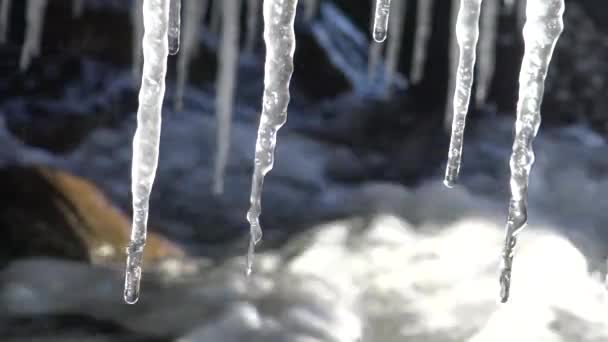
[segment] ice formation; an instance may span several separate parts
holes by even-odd
[[[453,102],[456,86],[456,80],[455,76],[457,72],[459,51],[457,42],[455,29],[461,0],[452,0],[450,11],[450,28],[453,28],[450,32],[448,52],[449,54],[449,73],[447,95],[445,110],[445,117],[444,124],[446,129],[450,130],[451,128],[453,112]]]
[[[0,43],[5,43],[7,40],[8,29],[10,24],[10,12],[11,8],[12,0],[1,0],[0,7]]]
[[[169,54],[174,55],[178,53],[180,46],[180,37],[181,15],[181,0],[171,0],[170,4],[169,25],[168,38],[169,50]]]
[[[540,112],[544,89],[544,83],[555,45],[563,29],[564,0],[532,0],[527,2],[526,11],[526,21],[523,31],[525,50],[519,78],[519,90],[513,149],[510,161],[511,177],[510,183],[511,193],[507,223],[500,278],[501,290],[501,302],[507,302],[509,294],[513,256],[513,250],[516,244],[516,236],[525,226],[527,222],[527,198],[529,174],[535,158],[532,146],[533,141],[538,131],[541,120]]]
[[[41,44],[44,22],[44,17],[47,4],[47,0],[28,0],[26,6],[26,29],[24,42],[22,48],[20,61],[19,65],[21,70],[24,71],[28,69],[32,58],[38,57],[40,53]]]
[[[449,187],[453,186],[458,176],[460,166],[464,134],[465,125],[470,99],[476,55],[476,49],[479,32],[479,23],[481,0],[461,0],[455,30],[459,48],[459,58],[455,81],[455,87],[453,105],[452,130],[444,183]]]
[[[217,118],[218,122],[217,137],[217,145],[215,160],[213,186],[213,192],[219,194],[223,192],[225,170],[228,162],[230,146],[230,134],[233,105],[233,100],[235,89],[235,84],[238,66],[239,40],[239,32],[240,28],[239,21],[233,19],[239,17],[240,9],[240,0],[238,1],[223,1],[222,4],[222,34],[220,47],[218,55],[219,66],[217,86],[216,105]]]
[[[132,304],[138,301],[143,258],[143,253],[146,240],[149,205],[149,199],[156,172],[158,162],[162,107],[165,90],[165,79],[167,67],[169,14],[169,0],[144,0],[142,9],[144,29],[144,34],[142,43],[143,51],[143,68],[137,115],[137,128],[133,139],[132,182],[133,219],[132,225],[131,240],[127,249],[127,255],[124,299],[128,303]]]
[[[263,6],[264,32],[264,39],[266,46],[266,56],[264,72],[264,92],[262,104],[262,109],[255,150],[254,168],[250,200],[251,205],[247,213],[247,219],[250,224],[250,241],[247,256],[247,275],[252,269],[255,245],[262,238],[262,231],[259,220],[261,212],[261,196],[264,177],[273,167],[277,133],[287,120],[287,110],[290,98],[289,86],[293,69],[293,58],[295,47],[294,21],[297,5],[297,0],[265,0]]]
[[[369,50],[368,63],[368,79],[371,83],[375,78],[378,65],[382,57],[383,45],[379,43],[372,39],[370,42]],[[373,34],[375,20],[374,16],[371,16],[370,25],[370,29],[372,36]],[[375,9],[377,0],[372,0],[372,9]]]
[[[259,19],[260,5],[262,0],[247,0],[247,28],[244,48],[244,52],[251,53],[254,51],[255,46],[259,32],[258,33]]]
[[[424,72],[424,68],[426,61],[428,41],[430,37],[432,28],[432,13],[434,2],[434,0],[418,0],[417,6],[416,23],[416,28],[414,42],[412,63],[411,72],[411,80],[413,83],[417,83],[423,78]]]
[[[379,43],[383,42],[386,39],[388,30],[388,24],[390,12],[391,0],[376,0],[375,4],[374,19],[373,31],[372,35],[374,40]]]
[[[407,0],[401,0],[397,1],[393,1],[391,5],[392,19],[389,24],[390,34],[388,38],[386,65],[386,79],[385,88],[388,93],[391,89],[393,80],[398,68],[399,56],[400,56],[403,32],[404,23],[406,16]]]
[[[495,63],[495,48],[498,24],[500,0],[484,0],[482,7],[481,20],[480,24],[479,51],[480,56],[476,71],[476,84],[475,100],[478,105],[483,104],[487,97],[494,73]]]

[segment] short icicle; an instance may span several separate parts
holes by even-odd
[[[12,0],[3,0],[0,4],[0,43],[6,43],[7,41],[8,29],[10,25],[10,15],[12,4]]]
[[[26,6],[26,28],[25,37],[21,53],[20,62],[20,70],[24,71],[28,69],[32,58],[39,56],[40,52],[44,21],[45,12],[47,4],[47,0],[28,0]]]
[[[424,75],[424,69],[426,62],[428,42],[432,31],[432,13],[434,2],[434,0],[418,0],[417,6],[416,25],[411,71],[411,80],[413,83],[417,83],[421,81]]]
[[[175,55],[178,53],[180,46],[180,37],[181,15],[181,4],[182,0],[170,0],[169,29],[168,33],[169,55]]]
[[[459,173],[462,151],[465,126],[473,81],[473,74],[476,56],[476,49],[479,32],[479,26],[480,8],[482,0],[461,0],[455,29],[457,40],[459,47],[459,55],[458,64],[455,81],[455,88],[453,102],[452,130],[444,183],[448,187],[452,187],[455,183]]]
[[[266,53],[264,81],[264,92],[262,106],[262,112],[256,141],[254,167],[250,200],[251,205],[247,213],[247,219],[250,224],[250,241],[247,256],[246,275],[250,274],[252,269],[255,245],[262,238],[262,231],[259,220],[261,212],[261,199],[264,177],[273,167],[277,133],[287,120],[287,110],[290,98],[289,86],[293,69],[293,57],[296,43],[294,29],[294,21],[297,5],[297,0],[264,0],[263,9],[264,31],[264,39],[266,46]]]
[[[126,274],[125,278],[124,299],[127,303],[132,304],[136,303],[139,297],[139,291],[142,269],[143,255],[147,232],[147,224],[149,208],[149,199],[156,172],[158,161],[162,106],[165,90],[165,79],[167,67],[169,12],[169,0],[144,0],[142,9],[144,28],[143,45],[143,68],[137,115],[137,127],[133,141],[132,186],[133,216],[131,238],[127,251]]]
[[[219,66],[218,75],[216,100],[217,132],[215,162],[214,168],[213,191],[214,194],[223,194],[225,170],[229,159],[230,141],[230,134],[236,78],[238,68],[239,46],[239,20],[232,20],[239,17],[241,4],[241,0],[222,1],[222,29],[221,42],[218,55]]]
[[[386,80],[385,87],[386,95],[389,96],[392,89],[393,80],[398,69],[398,65],[401,48],[405,18],[406,18],[407,0],[395,0],[391,5],[392,19],[389,24],[390,35],[388,37],[386,65]]]
[[[475,95],[476,104],[479,106],[485,102],[489,92],[493,77],[495,68],[495,50],[499,16],[500,0],[484,0],[481,14],[479,46],[479,54],[480,56],[476,71],[476,81],[477,83]]]
[[[379,43],[382,43],[386,39],[388,30],[388,24],[390,12],[391,2],[390,0],[376,0],[376,4],[374,12],[374,20],[373,31],[372,35],[374,40]]]
[[[527,222],[528,186],[530,171],[535,159],[532,145],[539,128],[541,120],[540,112],[544,90],[544,83],[555,45],[563,29],[563,14],[565,7],[564,0],[528,0],[526,8],[526,21],[523,31],[525,50],[519,78],[519,90],[514,142],[510,162],[511,178],[510,183],[511,195],[502,260],[500,279],[501,290],[500,294],[501,302],[506,302],[509,297],[513,259],[513,251],[516,244],[516,236],[525,226]]]

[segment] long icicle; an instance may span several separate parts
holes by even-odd
[[[411,81],[414,83],[418,83],[424,77],[424,69],[426,62],[428,42],[431,34],[432,26],[432,13],[434,0],[418,0],[417,6],[416,23],[416,28],[414,42],[413,54],[411,72]]]
[[[388,28],[388,24],[390,12],[390,0],[376,0],[376,4],[374,14],[374,18],[373,33],[372,35],[374,40],[379,43],[384,42],[387,36]]]
[[[543,96],[545,79],[555,46],[563,29],[563,14],[565,7],[564,0],[529,0],[526,7],[526,21],[523,31],[525,50],[519,78],[519,91],[513,148],[510,160],[511,178],[510,182],[511,194],[500,276],[501,291],[500,296],[503,303],[507,301],[509,297],[513,256],[513,250],[516,244],[516,236],[525,226],[527,221],[528,184],[530,171],[535,159],[532,145],[539,128],[541,120],[540,112]]]
[[[391,5],[392,19],[389,24],[390,35],[388,36],[386,67],[386,80],[385,87],[386,95],[390,95],[391,90],[394,77],[398,69],[398,65],[402,42],[404,23],[405,23],[407,4],[407,0],[396,0],[398,1],[393,1]]]
[[[217,119],[218,125],[213,185],[213,192],[220,195],[223,191],[225,170],[229,159],[230,141],[230,134],[233,106],[236,75],[238,68],[239,34],[239,21],[234,19],[239,17],[241,4],[241,0],[222,1],[222,30],[221,43],[218,56],[219,64],[219,68],[217,86],[216,105]]]
[[[42,36],[44,23],[44,19],[47,2],[46,0],[28,0],[26,7],[26,30],[24,42],[22,48],[20,60],[20,70],[24,71],[28,69],[32,58],[38,57],[40,53]]]
[[[0,43],[6,43],[7,41],[8,30],[10,25],[10,15],[12,4],[12,0],[2,0],[0,7]]]
[[[444,123],[446,131],[451,131],[451,127],[453,116],[453,101],[456,85],[456,77],[458,66],[459,50],[456,35],[456,24],[461,0],[452,0],[450,11],[450,29],[451,27],[449,42],[449,61],[448,86],[447,93],[446,108]]]
[[[368,79],[370,83],[375,80],[377,68],[380,60],[382,56],[382,52],[383,44],[381,44],[372,39],[370,43],[368,55]],[[370,32],[373,36],[373,31],[375,20],[373,13],[370,19]],[[372,9],[375,9],[377,0],[371,0],[372,5]]]
[[[131,13],[132,39],[132,75],[134,84],[138,86],[141,79],[141,74],[143,58],[142,49],[142,40],[144,32],[143,17],[142,8],[143,10],[143,0],[134,0],[133,3]]]
[[[133,218],[132,225],[131,240],[127,249],[128,254],[127,258],[124,295],[124,300],[130,304],[136,303],[139,297],[139,289],[142,270],[143,254],[146,240],[149,205],[149,199],[156,172],[158,161],[162,106],[165,90],[165,79],[167,67],[168,46],[169,0],[144,0],[142,10],[144,26],[143,46],[143,68],[137,115],[137,127],[133,142],[132,181]]]
[[[479,47],[479,55],[482,56],[479,60],[476,71],[476,79],[477,85],[476,87],[475,98],[477,105],[483,104],[487,98],[494,74],[495,66],[495,51],[499,14],[500,0],[484,0],[482,11],[480,26],[481,25]]]
[[[244,51],[249,54],[253,53],[257,40],[258,34],[259,16],[261,0],[247,0],[247,31],[245,40]]]
[[[247,213],[247,219],[250,224],[250,241],[247,256],[246,274],[250,274],[252,269],[255,245],[262,238],[262,231],[259,220],[261,212],[261,199],[264,177],[273,167],[277,133],[287,120],[287,110],[290,98],[289,86],[293,69],[293,58],[295,47],[294,21],[297,5],[297,0],[264,0],[263,8],[264,30],[264,39],[266,46],[266,55],[264,81],[265,86],[262,105],[262,112],[256,141],[254,167],[250,200],[251,205]]]
[[[180,37],[181,15],[181,0],[171,0],[170,4],[169,23],[168,39],[169,49],[169,55],[175,55],[178,53],[180,46]]]
[[[476,48],[479,32],[479,23],[481,0],[461,0],[456,25],[456,35],[459,47],[459,58],[457,71],[453,104],[452,130],[445,177],[444,182],[446,186],[452,187],[457,179],[460,167],[466,119],[470,99],[476,55]]]
[[[183,37],[181,47],[182,52],[178,55],[177,68],[175,100],[174,102],[175,110],[180,111],[183,109],[183,99],[186,85],[188,81],[188,72],[190,63],[196,52],[196,47],[198,43],[198,36],[200,25],[207,9],[208,0],[186,0],[184,7],[185,16]]]

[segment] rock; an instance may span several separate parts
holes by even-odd
[[[78,260],[86,260],[96,263],[123,262],[130,233],[130,224],[126,217],[106,199],[104,195],[91,183],[78,177],[56,169],[45,167],[23,167],[13,166],[0,169],[0,183],[4,193],[0,200],[0,229],[2,233],[0,259],[5,262],[12,259],[34,256],[52,256]],[[181,248],[158,235],[150,233],[144,256],[149,263],[164,258],[181,256],[185,253]]]

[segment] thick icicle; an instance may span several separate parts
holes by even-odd
[[[277,133],[287,120],[287,110],[290,98],[289,86],[293,69],[293,58],[295,47],[294,19],[297,6],[297,0],[264,0],[263,8],[264,30],[264,39],[266,46],[266,56],[264,82],[265,86],[263,98],[262,109],[255,150],[255,158],[250,201],[251,205],[247,213],[247,219],[250,224],[250,240],[247,258],[247,274],[251,273],[255,246],[262,236],[262,231],[259,220],[261,212],[261,199],[264,177],[273,167]]]
[[[481,28],[480,32],[479,51],[480,56],[476,71],[476,81],[477,83],[475,97],[477,105],[483,104],[487,98],[493,77],[495,66],[495,49],[499,15],[500,0],[484,0],[483,4],[480,24]]]
[[[10,23],[10,16],[12,0],[2,0],[0,7],[0,43],[6,43],[7,40],[8,30]]]
[[[434,0],[418,0],[417,6],[416,23],[416,29],[415,33],[413,53],[411,73],[411,81],[414,83],[418,83],[422,78],[424,74],[424,68],[426,63],[427,47],[432,28],[432,13]]]
[[[175,100],[174,102],[176,110],[180,111],[183,107],[184,90],[188,80],[188,73],[190,62],[195,55],[198,42],[198,34],[201,21],[205,14],[208,4],[208,0],[186,0],[184,8],[185,17],[184,24],[183,41],[181,45],[182,52],[178,55],[177,66],[177,74]]]
[[[450,29],[451,27],[449,42],[449,71],[446,107],[444,124],[446,130],[451,131],[451,127],[453,114],[453,101],[456,85],[456,77],[458,65],[459,52],[456,35],[456,24],[461,0],[452,0],[450,12]]]
[[[44,23],[44,17],[47,4],[47,0],[28,0],[26,10],[26,30],[25,37],[21,53],[20,64],[20,68],[23,72],[28,69],[32,58],[39,56]]]
[[[180,46],[180,37],[181,15],[181,0],[171,0],[170,4],[169,25],[168,37],[169,51],[169,55],[174,55],[178,53]]]
[[[465,125],[470,99],[476,55],[476,48],[479,32],[479,23],[481,0],[461,0],[455,29],[459,48],[459,56],[453,102],[452,131],[444,182],[446,186],[452,187],[457,179],[460,167]]]
[[[139,287],[142,269],[143,253],[146,240],[149,203],[149,198],[156,172],[158,160],[162,105],[165,91],[165,79],[167,67],[169,12],[169,0],[144,0],[142,9],[144,26],[143,49],[143,68],[137,115],[137,127],[133,142],[132,183],[133,218],[132,225],[131,240],[127,249],[126,275],[125,279],[124,300],[130,304],[137,302],[139,295]]]
[[[213,190],[214,194],[219,194],[223,192],[225,170],[228,162],[230,146],[230,130],[233,107],[235,83],[238,66],[239,44],[239,21],[233,19],[239,17],[241,4],[241,0],[222,1],[222,30],[221,43],[218,56],[219,64],[219,68],[217,85],[216,108],[218,124],[217,135],[217,146],[215,160]]]
[[[391,92],[393,79],[398,68],[399,57],[401,49],[404,23],[406,16],[407,0],[396,0],[398,1],[393,1],[391,5],[392,19],[389,24],[390,34],[388,38],[386,65],[386,79],[385,88],[387,93]]]
[[[138,85],[141,80],[141,74],[143,58],[142,49],[142,40],[144,33],[143,15],[142,11],[143,7],[143,0],[134,0],[132,5],[133,7],[131,11],[132,39],[133,40],[132,47],[132,76],[135,84]]]
[[[509,295],[513,257],[513,250],[516,244],[516,236],[525,226],[527,222],[527,192],[530,171],[535,159],[532,144],[540,126],[541,118],[540,112],[544,90],[544,83],[555,45],[563,29],[564,0],[529,0],[526,7],[526,21],[523,31],[525,50],[519,78],[519,91],[513,148],[510,160],[511,178],[510,182],[511,194],[506,230],[505,244],[503,252],[500,278],[501,290],[501,302],[507,302]]]
[[[306,0],[305,5],[306,5],[305,14],[305,19],[308,21],[312,19],[315,15],[317,12],[319,4],[319,0]]]
[[[390,0],[376,0],[376,4],[374,13],[373,38],[378,43],[384,42],[387,36],[388,28],[388,24],[390,12]]]
[[[72,13],[74,18],[78,18],[81,17],[84,11],[84,0],[73,0],[72,9],[73,12]]]
[[[255,47],[258,35],[259,16],[261,0],[247,0],[247,30],[244,48],[245,53],[252,53]]]

